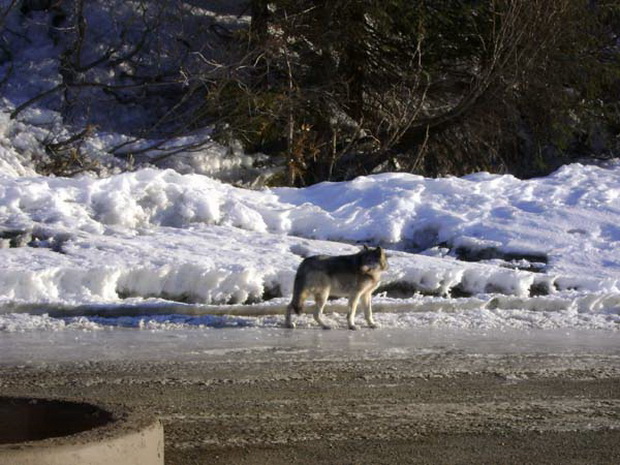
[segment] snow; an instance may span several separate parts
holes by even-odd
[[[255,304],[271,307],[276,317],[252,316],[252,305],[233,324],[257,326],[277,325],[291,290],[295,270],[303,257],[317,253],[342,254],[355,252],[362,242],[386,247],[390,265],[375,303],[387,309],[379,321],[386,327],[418,326],[542,328],[547,327],[617,329],[620,319],[618,228],[620,167],[573,164],[547,177],[523,181],[510,176],[480,173],[462,178],[427,179],[407,174],[381,174],[339,183],[323,183],[307,188],[242,189],[203,175],[149,168],[102,178],[86,177],[0,176],[0,221],[5,231],[18,231],[25,236],[20,247],[1,248],[3,268],[0,278],[1,331],[13,331],[37,327],[47,329],[108,326],[126,326],[154,328],[221,325],[222,320],[209,317],[209,305]],[[202,308],[203,317],[137,317],[127,320],[104,320],[76,315],[55,323],[40,310],[102,304],[114,307],[130,301],[138,308],[149,302],[176,302]],[[545,257],[537,272],[509,267],[511,256]],[[476,263],[457,259],[455,250],[466,247],[468,251],[494,250],[494,258]],[[39,308],[36,321],[13,316],[14,312]],[[183,314],[182,305],[174,311]]]
[[[433,179],[407,174],[387,173],[361,177],[348,182],[320,184],[305,188],[243,188],[232,185],[237,181],[248,187],[258,174],[251,158],[236,146],[222,147],[211,139],[209,128],[171,139],[131,137],[121,129],[156,118],[141,106],[119,115],[110,102],[86,86],[75,100],[96,108],[96,127],[81,147],[90,159],[100,162],[100,172],[69,178],[37,175],[34,167],[46,144],[66,140],[82,128],[80,118],[61,113],[57,96],[39,100],[15,114],[20,105],[62,82],[57,55],[58,42],[51,36],[45,15],[36,12],[27,17],[9,13],[5,19],[12,29],[29,33],[11,35],[12,65],[0,63],[4,79],[0,101],[0,333],[76,331],[131,327],[152,330],[236,327],[280,328],[297,266],[304,257],[315,254],[346,254],[355,252],[362,243],[386,247],[390,267],[374,300],[380,326],[400,330],[429,327],[491,329],[572,329],[616,331],[620,328],[620,164],[571,164],[542,179],[519,180],[511,176],[485,173]],[[123,24],[106,22],[107,4],[94,2],[88,13],[92,31],[116,29]],[[161,48],[161,67],[176,66],[167,50],[177,41],[162,39]],[[115,158],[112,153],[144,152],[144,161],[135,165]],[[87,77],[95,83],[112,79],[103,68],[92,68]],[[119,34],[91,37],[93,47],[104,47],[100,40],[115,41]],[[335,328],[345,327],[342,314],[327,315]],[[123,2],[127,25],[134,21],[135,12]],[[315,327],[308,315],[301,317],[298,328]],[[86,52],[96,58],[101,52],[86,45]],[[165,33],[174,37],[175,16]],[[329,307],[341,310],[346,304],[340,300]],[[234,14],[219,19],[234,23]],[[214,13],[206,9],[201,14],[208,18]]]

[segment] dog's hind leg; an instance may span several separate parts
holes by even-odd
[[[331,327],[323,321],[322,317],[323,311],[329,296],[329,289],[328,289],[320,293],[316,293],[314,297],[315,297],[315,301],[314,318],[319,325],[324,329],[331,329]]]
[[[304,303],[307,297],[308,293],[306,290],[295,289],[293,295],[292,299],[286,309],[285,320],[285,327],[293,329],[295,328],[295,324],[292,320],[292,316],[293,310],[298,316],[302,313],[304,309]]]
[[[285,322],[285,327],[288,328],[293,329],[295,328],[295,324],[292,320],[292,316],[293,306],[289,304],[286,309]]]

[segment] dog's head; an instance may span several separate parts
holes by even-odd
[[[368,272],[377,271],[381,272],[388,269],[387,257],[382,247],[370,248],[365,245],[359,253],[360,257],[360,267],[361,271],[366,273]]]

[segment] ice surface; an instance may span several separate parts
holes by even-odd
[[[529,358],[530,362],[542,354],[553,354],[553,364],[547,370],[580,369],[575,356],[589,356],[588,364],[597,359],[604,360],[620,355],[617,333],[577,329],[567,330],[511,330],[495,331],[440,328],[394,328],[377,331],[344,332],[340,331],[304,330],[285,331],[275,328],[229,327],[227,328],[198,330],[174,329],[163,331],[61,331],[6,333],[0,339],[0,364],[21,366],[91,361],[141,361],[145,360],[162,362],[218,360],[234,363],[240,359],[272,362],[277,359],[282,361],[372,359],[400,359],[412,356],[427,356],[429,365],[437,364],[437,358],[447,354],[459,354],[454,370],[461,370],[464,357],[470,365],[479,360],[480,370],[485,370],[488,365],[488,356],[496,358],[505,354],[515,354],[511,359]]]

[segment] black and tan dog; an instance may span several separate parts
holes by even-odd
[[[292,311],[300,315],[303,310],[304,302],[310,296],[314,297],[315,303],[314,318],[325,330],[330,328],[322,319],[323,310],[329,297],[349,297],[349,306],[347,321],[350,329],[357,329],[355,325],[355,315],[360,299],[364,308],[366,321],[371,328],[375,328],[376,324],[373,319],[371,304],[371,294],[379,285],[381,273],[388,269],[388,265],[384,250],[380,247],[372,249],[365,246],[362,250],[356,254],[337,256],[318,255],[305,258],[300,264],[295,277],[292,301],[287,307],[285,325],[290,328],[296,327],[292,321]]]

